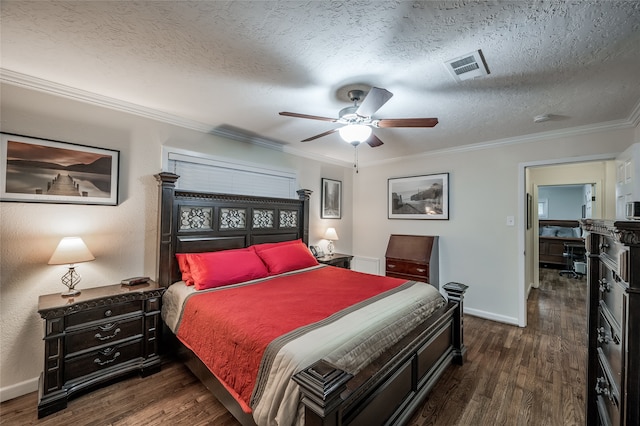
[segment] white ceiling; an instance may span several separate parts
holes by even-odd
[[[388,89],[395,96],[375,114],[376,118],[438,117],[440,123],[434,128],[410,129],[375,129],[376,135],[386,144],[375,149],[362,144],[358,149],[361,164],[473,144],[513,139],[532,134],[601,125],[630,125],[640,103],[640,2],[636,1],[243,1],[84,1],[56,2],[1,1],[1,52],[2,82],[12,84],[32,78],[35,86],[85,91],[96,95],[96,99],[113,98],[112,106],[135,104],[145,111],[155,111],[204,129],[224,129],[284,145],[289,149],[351,162],[354,148],[341,141],[337,133],[304,144],[300,140],[337,127],[334,123],[278,116],[281,110],[336,118],[340,109],[350,104],[336,98],[337,89],[349,84],[363,83]],[[479,79],[456,82],[442,63],[481,48],[491,73]],[[534,124],[534,115],[553,114],[550,121]]]

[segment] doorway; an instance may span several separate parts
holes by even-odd
[[[593,189],[592,213],[593,217],[611,218],[615,217],[615,162],[612,156],[593,156],[537,162],[519,164],[519,197],[520,202],[519,243],[522,255],[519,262],[519,293],[520,301],[518,322],[520,327],[525,327],[527,323],[526,312],[526,304],[530,290],[539,285],[539,278],[538,215],[539,187],[553,185],[578,185],[591,184]]]

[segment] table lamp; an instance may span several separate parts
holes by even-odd
[[[335,240],[339,240],[336,230],[332,227],[331,227],[327,229],[325,233],[324,238],[328,240],[327,250],[328,254],[328,255],[332,256],[334,253],[334,246],[333,241]]]
[[[77,296],[81,292],[74,287],[81,281],[81,276],[75,269],[74,264],[94,260],[95,258],[86,245],[80,237],[64,237],[59,243],[56,249],[47,264],[54,265],[69,264],[69,269],[61,278],[62,283],[68,288],[68,292],[62,293],[63,297]]]

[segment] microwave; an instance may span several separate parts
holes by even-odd
[[[637,219],[635,220],[640,220],[640,201],[636,201],[634,202],[627,202],[626,205],[626,218],[630,220]]]

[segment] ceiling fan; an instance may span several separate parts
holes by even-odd
[[[339,113],[339,118],[332,118],[289,112],[280,112],[279,115],[340,123],[345,126],[330,130],[303,140],[300,142],[308,142],[331,134],[338,131],[343,139],[356,147],[364,141],[372,147],[377,147],[383,145],[382,141],[372,133],[372,128],[433,127],[438,123],[438,118],[412,118],[390,119],[376,119],[371,116],[380,108],[394,95],[384,88],[372,87],[364,99],[365,92],[361,90],[349,90],[348,95],[354,105],[342,109]],[[363,98],[361,105],[357,103]]]

